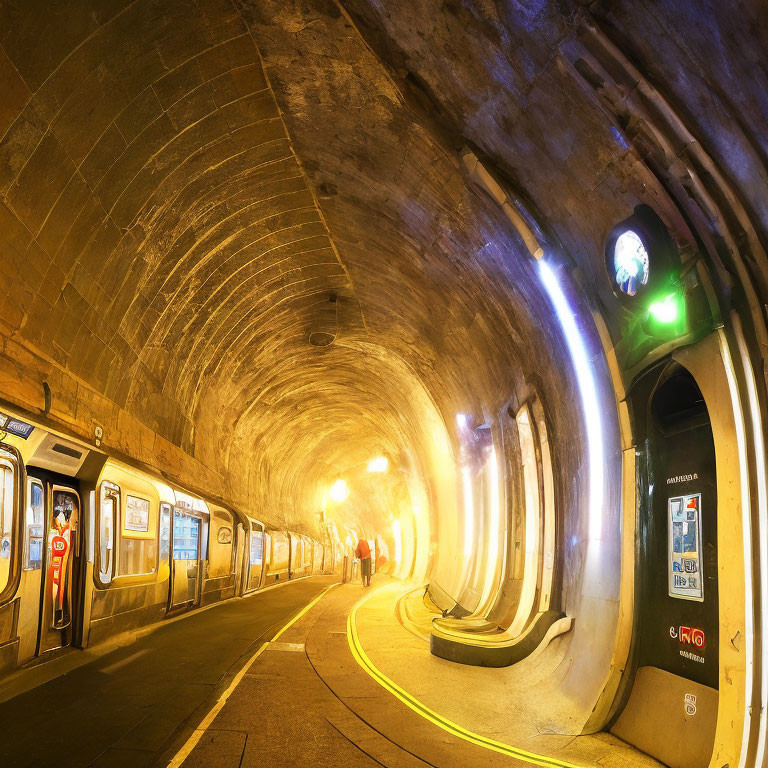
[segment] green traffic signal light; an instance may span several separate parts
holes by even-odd
[[[671,325],[676,323],[681,317],[683,313],[683,305],[680,297],[675,294],[669,294],[662,299],[657,300],[650,304],[648,308],[648,314],[655,322],[661,325]]]

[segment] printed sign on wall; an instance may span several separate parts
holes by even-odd
[[[150,504],[148,500],[129,495],[126,498],[126,508],[125,529],[130,531],[147,532],[149,525],[149,514]]]
[[[702,559],[701,546],[701,493],[670,497],[668,503],[668,572],[669,596],[681,599],[703,601]]]

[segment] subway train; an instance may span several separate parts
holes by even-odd
[[[264,588],[282,581],[333,571],[339,547],[329,536],[322,543],[303,533],[270,529],[247,511],[222,506],[191,493],[162,478],[123,463],[86,444],[61,436],[0,410],[0,675],[69,646],[85,648],[118,634],[157,623],[169,617]]]

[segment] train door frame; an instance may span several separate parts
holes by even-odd
[[[32,621],[27,626],[27,631],[24,636],[20,635],[19,658],[22,662],[61,648],[77,645],[82,632],[84,583],[83,574],[83,565],[87,555],[87,540],[84,534],[86,513],[81,485],[78,479],[30,464],[26,469],[23,512],[27,514],[28,495],[31,485],[36,483],[43,488],[43,522],[40,565],[38,578],[37,619],[32,630]],[[56,545],[62,545],[69,549],[64,580],[69,617],[58,626],[48,626],[47,615],[51,605],[54,580],[61,580],[61,570],[57,571],[52,549]],[[76,524],[73,529],[70,520],[66,521],[68,528],[59,533],[69,533],[69,540],[65,535],[54,536],[54,501],[56,493],[70,493],[76,496],[78,504]],[[29,530],[24,529],[24,550],[29,547]]]
[[[203,540],[207,532],[207,515],[203,512],[174,504],[171,513],[169,544],[169,585],[168,612],[172,612],[195,608],[200,605],[202,598],[204,551],[205,542]],[[189,563],[190,559],[175,558],[175,553],[177,549],[176,538],[176,513],[198,520],[197,554],[194,579],[195,581],[194,594],[182,600],[176,601],[177,562]],[[187,587],[189,590],[189,565],[187,565]],[[192,547],[177,547],[188,551]]]

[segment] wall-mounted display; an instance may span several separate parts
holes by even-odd
[[[669,596],[687,600],[703,601],[703,590],[701,544],[701,493],[696,493],[672,497],[668,499],[668,572]]]

